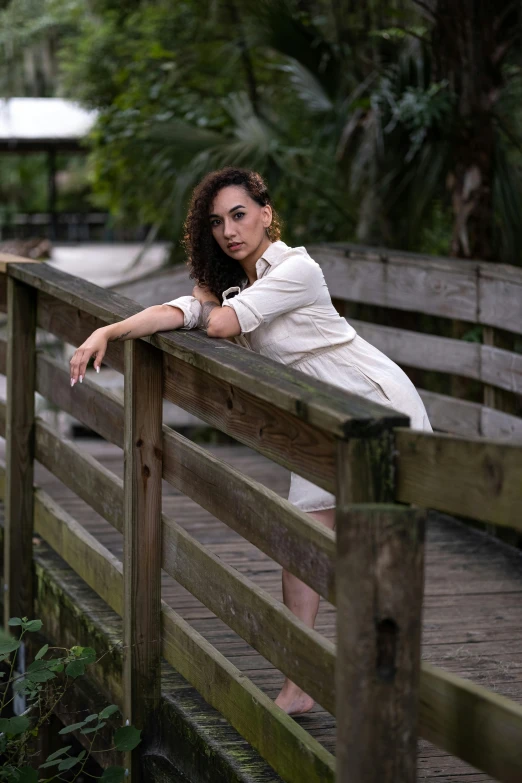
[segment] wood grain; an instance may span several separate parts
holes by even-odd
[[[395,431],[397,447],[397,484],[396,499],[401,502],[410,503],[522,530],[522,446],[499,443],[477,439],[466,439],[448,435],[417,432],[401,428]]]
[[[201,694],[214,707],[254,746],[281,776],[288,783],[335,783],[335,762],[332,756],[298,724],[281,710],[263,693],[258,689],[229,661],[217,651],[170,607],[163,604],[162,618],[163,624],[163,655]]]
[[[207,509],[325,597],[335,603],[335,592],[333,559],[335,548],[333,533],[259,483],[249,478],[174,431],[164,425],[163,430],[163,478]],[[123,410],[120,400],[89,379],[71,389],[68,372],[55,360],[39,352],[37,356],[37,391],[115,445],[123,446]],[[96,468],[80,458],[81,450],[71,444],[65,444],[64,451],[59,448],[59,439],[50,439],[50,427],[41,432],[38,424],[37,430],[40,449],[38,457],[80,496],[121,531],[119,510],[113,506],[113,500],[107,492],[103,471],[96,475]],[[4,409],[0,403],[0,419]]]
[[[194,595],[255,649],[304,689],[320,704],[331,713],[335,712],[335,656],[333,644],[316,632],[310,629],[279,601],[272,598],[249,579],[240,574],[203,546],[172,520],[165,519],[163,527],[163,569]]]
[[[334,571],[335,537],[332,531],[270,490],[214,456],[205,449],[164,426],[163,433],[164,465],[163,470],[164,479],[218,518],[307,584],[332,603],[336,602]]]
[[[366,249],[344,243],[309,245],[307,249],[311,255],[321,266],[329,289],[335,292],[335,297],[353,301],[471,321],[475,321],[477,313],[477,263],[416,255],[376,248]]]
[[[421,733],[424,738],[486,772],[496,780],[506,783],[518,783],[522,778],[522,749],[520,741],[522,734],[522,706],[500,695],[424,662],[422,669],[420,696],[420,723]]]
[[[6,426],[6,460],[7,468],[5,508],[4,583],[4,624],[6,628],[10,617],[32,617],[33,610],[32,538],[34,525],[32,498],[33,479],[34,441],[35,344],[36,324],[35,291],[16,280],[8,279],[8,288],[7,393]]]
[[[233,344],[227,340],[214,340],[197,330],[162,333],[142,340],[153,344],[163,352],[184,362],[291,416],[332,435],[345,437],[351,434],[375,434],[401,422],[387,408],[344,392],[336,387],[325,383]],[[38,325],[70,343],[78,345],[97,327],[129,317],[142,309],[139,305],[119,295],[57,270],[47,265],[14,264],[9,266],[9,275],[38,289]],[[107,363],[121,371],[121,343],[111,343],[106,355]]]
[[[383,248],[366,248],[348,243],[310,244],[307,249],[313,258],[321,265],[328,286],[338,299],[418,312],[496,327],[522,335],[522,269],[502,264],[444,258],[396,251]]]
[[[416,757],[422,602],[423,598],[424,514],[396,506],[346,504],[337,511],[337,553],[336,574],[338,589],[338,664],[336,672],[337,716],[337,782],[342,783],[413,783],[416,779]]]
[[[47,493],[37,489],[34,493],[35,530],[105,602],[121,616],[123,610],[123,570],[122,563],[79,523],[60,507]]]
[[[161,690],[161,581],[162,535],[161,515],[162,503],[162,355],[157,349],[140,341],[125,342],[124,461],[124,541],[123,564],[124,599],[123,625],[124,647],[124,718],[143,731],[143,742],[153,743]],[[132,780],[138,783],[144,779],[141,767],[142,748],[137,748],[128,755]]]
[[[394,432],[382,434],[380,438],[372,438],[364,439],[354,438],[347,441],[338,440],[336,452],[336,483],[335,492],[337,503],[337,511],[346,505],[352,503],[386,503],[393,502],[395,490],[395,474],[394,457],[395,453]]]
[[[522,270],[518,267],[492,263],[479,263],[478,301],[478,322],[512,332],[522,335]]]
[[[514,443],[522,443],[522,418],[489,408],[484,405],[439,394],[423,389],[418,389],[427,411],[432,426],[436,429],[457,435],[474,437],[481,436],[485,438]]]
[[[161,545],[161,565],[167,574],[174,578],[276,666],[305,688],[327,709],[334,711],[334,657],[332,644],[315,632],[307,628],[282,604],[225,563],[172,520],[162,515]],[[120,531],[123,532],[124,491],[121,480],[96,460],[76,446],[61,439],[44,423],[37,420],[36,429],[37,459]],[[334,586],[334,565],[332,557],[328,582]],[[313,568],[309,570],[308,577],[313,587],[314,579]],[[143,558],[143,539],[140,539],[139,556]],[[320,674],[317,669],[317,660],[323,661]]]
[[[402,329],[398,329],[356,320],[349,321],[361,336],[400,365],[427,370],[448,373],[479,380],[488,385],[504,389],[517,394],[522,394],[522,354],[494,347],[493,338],[493,330],[489,327],[484,328],[484,345],[460,340],[435,336]],[[490,407],[494,407],[489,397],[484,397],[484,404]]]

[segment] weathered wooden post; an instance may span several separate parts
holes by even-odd
[[[145,342],[132,340],[125,343],[125,358],[124,511],[124,718],[142,731],[145,742],[150,736],[155,713],[159,705],[161,677],[161,515],[162,447],[162,353]],[[132,783],[141,782],[140,746],[128,756]]]
[[[7,376],[6,449],[5,522],[4,553],[4,626],[11,616],[31,617],[33,609],[33,580],[32,557],[33,517],[34,429],[36,306],[36,290],[8,276],[7,282],[8,339],[6,372]],[[8,262],[0,258],[0,274],[7,275]]]
[[[337,558],[336,563],[338,636],[336,682],[337,748],[336,753],[337,783],[413,783],[416,779],[416,755],[423,584],[424,512],[393,504],[393,433],[389,430],[379,437],[338,442],[337,463],[337,507],[336,512]]]

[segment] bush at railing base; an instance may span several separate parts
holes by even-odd
[[[0,663],[6,663],[9,671],[7,680],[2,682],[0,709],[0,782],[5,783],[47,783],[59,779],[64,780],[59,776],[70,769],[73,782],[81,775],[89,758],[96,753],[114,750],[125,752],[132,750],[139,745],[141,732],[131,725],[115,730],[112,749],[92,750],[98,733],[106,724],[107,720],[119,710],[116,705],[107,706],[98,713],[88,715],[84,720],[65,727],[58,733],[63,736],[76,730],[89,738],[89,748],[76,755],[70,755],[71,745],[67,745],[52,754],[36,770],[31,763],[31,758],[36,755],[34,744],[42,727],[51,716],[74,680],[85,673],[87,667],[96,663],[96,653],[93,649],[77,646],[70,649],[44,646],[36,653],[35,659],[22,674],[16,673],[15,668],[18,651],[25,633],[41,631],[42,621],[16,617],[9,620],[9,626],[21,628],[18,640],[5,634],[0,641]],[[108,767],[100,777],[88,776],[106,783],[118,783],[124,780],[129,772],[122,767]],[[26,697],[26,708],[22,715],[9,718],[1,716],[17,695]],[[50,651],[60,652],[54,657],[46,657]],[[0,678],[5,678],[6,671],[0,673]]]

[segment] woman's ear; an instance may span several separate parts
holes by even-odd
[[[264,215],[263,216],[263,222],[266,229],[268,229],[271,224],[272,220],[272,209],[270,205],[265,205],[263,208]]]

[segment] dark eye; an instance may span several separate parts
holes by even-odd
[[[213,227],[219,222],[218,219],[212,219],[210,222],[212,227]]]
[[[236,217],[240,215],[242,216],[246,213],[239,211],[235,213],[234,217]]]

